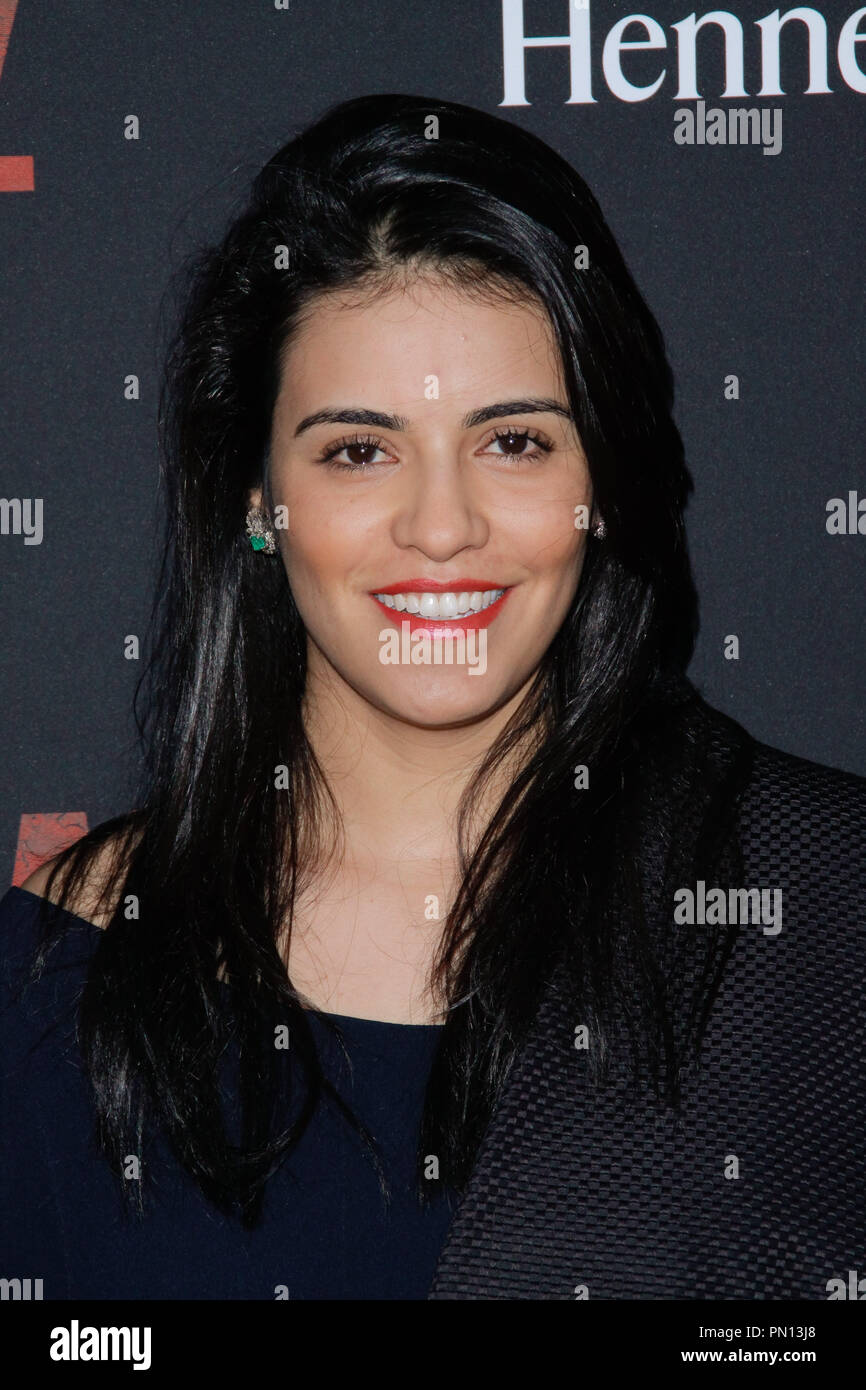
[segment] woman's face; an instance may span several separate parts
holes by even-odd
[[[424,278],[358,306],[343,296],[322,296],[286,347],[272,433],[271,488],[281,554],[308,637],[308,683],[335,679],[381,711],[415,725],[441,728],[481,720],[522,691],[564,619],[578,583],[587,533],[584,523],[593,503],[588,467],[568,406],[552,331],[545,315],[532,304],[484,303],[438,281]]]

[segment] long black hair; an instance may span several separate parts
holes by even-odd
[[[223,238],[183,267],[185,304],[168,356],[161,415],[168,534],[140,718],[147,756],[137,810],[97,827],[60,856],[47,891],[65,906],[112,851],[103,900],[117,905],[93,955],[80,1007],[79,1036],[95,1096],[100,1146],[115,1168],[159,1129],[214,1204],[254,1224],[268,1177],[294,1147],[325,1089],[308,1018],[277,947],[301,883],[340,830],[335,803],[303,729],[306,636],[280,558],[252,553],[243,527],[250,488],[264,484],[282,349],[319,293],[351,287],[377,292],[402,275],[433,271],[476,294],[501,293],[541,305],[550,318],[605,537],[589,536],[576,596],[522,703],[465,792],[459,821],[462,883],[444,928],[431,980],[447,1013],[430,1080],[418,1154],[438,1156],[445,1185],[464,1189],[497,1097],[555,975],[574,993],[574,1020],[589,1027],[591,1072],[600,1085],[620,1041],[664,1102],[676,1104],[682,1075],[697,1049],[733,938],[725,931],[674,935],[672,890],[695,880],[737,879],[735,811],[749,767],[749,735],[709,707],[685,675],[697,632],[697,607],[682,517],[691,485],[672,411],[673,384],[662,337],[587,186],[559,154],[512,123],[463,105],[409,95],[373,95],[339,104],[268,159]],[[516,774],[479,841],[468,843],[469,813],[496,768],[519,753]],[[48,908],[49,920],[38,970],[63,924]],[[275,1029],[288,1024],[291,1047],[275,1048]],[[721,730],[731,756],[714,761]],[[227,1067],[235,1100],[225,1104]]]

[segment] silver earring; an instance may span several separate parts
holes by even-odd
[[[265,512],[260,507],[251,507],[248,511],[246,517],[246,529],[253,550],[262,551],[267,554],[274,554],[276,550],[276,536],[270,526]]]
[[[607,528],[604,520],[600,519],[593,528],[592,533],[595,538],[602,539],[605,537]]]

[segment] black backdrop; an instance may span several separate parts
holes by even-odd
[[[761,144],[678,144],[676,111],[698,108],[687,91],[689,0],[650,0],[625,39],[654,41],[654,48],[624,52],[619,59],[625,79],[648,87],[664,72],[658,91],[642,100],[623,100],[614,71],[616,22],[636,11],[602,0],[0,0],[0,885],[18,877],[54,817],[74,811],[93,824],[129,806],[135,760],[131,699],[140,664],[124,657],[124,638],[145,635],[156,550],[156,405],[166,314],[166,289],[179,258],[203,239],[217,237],[261,163],[300,127],[334,101],[376,90],[449,97],[501,114],[551,142],[584,175],[603,207],[638,282],[663,327],[677,383],[677,415],[697,489],[687,512],[703,629],[691,674],[710,701],[740,719],[758,738],[822,762],[866,774],[866,534],[831,534],[826,526],[830,498],[864,500],[863,189],[866,188],[866,10],[844,0],[807,7],[813,40],[811,84],[806,22],[792,18],[781,30],[780,86],[776,95],[762,43],[769,0],[727,0],[728,63],[742,34],[745,96],[726,86],[724,28],[709,22],[696,33],[696,90],[708,108],[753,108],[782,113],[782,150],[765,155]],[[593,101],[569,101],[571,47],[535,46],[520,51],[528,105],[505,105],[504,13],[528,35],[563,37],[571,31],[578,70],[587,27]],[[16,526],[15,500],[42,499],[43,538],[31,545]],[[739,660],[725,658],[725,638],[739,637]],[[139,399],[127,399],[126,379],[139,378]],[[726,379],[738,377],[739,398],[726,398]],[[827,54],[826,83],[820,81],[820,55]]]

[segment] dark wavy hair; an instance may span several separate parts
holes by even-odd
[[[266,484],[270,432],[284,346],[323,292],[350,289],[376,294],[401,277],[433,273],[477,295],[506,295],[541,305],[549,318],[607,537],[589,536],[576,596],[521,705],[466,790],[458,828],[463,882],[443,929],[431,980],[447,1015],[430,1078],[418,1155],[438,1154],[444,1186],[464,1190],[498,1095],[555,978],[573,993],[575,1021],[590,1027],[590,1075],[603,1086],[612,1059],[627,1057],[636,1081],[649,1081],[661,1103],[677,1105],[684,1071],[695,1057],[732,942],[731,928],[675,933],[672,891],[691,880],[737,881],[736,806],[748,772],[751,741],[744,729],[708,706],[685,674],[697,633],[697,607],[682,515],[692,485],[672,412],[673,385],[660,330],[630,274],[595,198],[574,170],[543,141],[505,120],[456,103],[410,95],[372,95],[334,106],[267,161],[223,238],[182,266],[185,304],[170,346],[160,414],[168,534],[147,670],[135,704],[146,752],[138,809],[98,826],[59,856],[46,892],[65,907],[109,851],[114,855],[101,901],[117,905],[92,957],[80,1006],[79,1036],[95,1099],[100,1147],[115,1169],[159,1131],[213,1203],[252,1226],[259,1218],[265,1181],[293,1149],[326,1090],[309,1021],[276,943],[319,850],[334,843],[336,805],[305,733],[301,710],[306,671],[305,633],[280,558],[253,553],[243,529],[250,488]],[[517,755],[517,771],[479,840],[468,843],[470,812],[495,769]],[[48,903],[37,974],[64,924]],[[720,771],[712,755],[720,727],[735,754]],[[275,1049],[274,1028],[289,1025],[291,1050]],[[275,766],[288,767],[288,790],[275,787]],[[589,770],[589,786],[576,790],[577,766]]]

